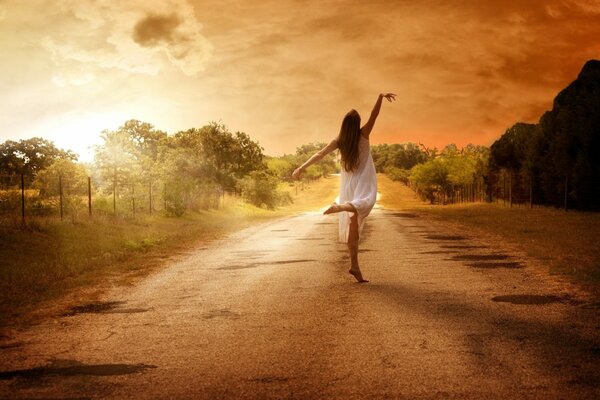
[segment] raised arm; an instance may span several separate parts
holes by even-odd
[[[361,129],[361,133],[365,138],[369,138],[369,136],[372,130],[379,113],[382,103],[382,99],[385,98],[390,102],[395,100],[395,94],[391,93],[383,93],[379,95],[377,100],[374,106],[368,121]]]
[[[295,179],[298,179],[303,171],[311,165],[320,161],[326,156],[338,148],[338,143],[337,139],[338,138],[334,139],[327,145],[313,155],[303,164],[294,171],[292,175]]]

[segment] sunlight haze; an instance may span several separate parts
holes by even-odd
[[[600,3],[591,0],[414,2],[410,1],[196,1],[188,0],[80,1],[0,0],[1,98],[0,141],[42,136],[82,155],[82,160],[91,160],[89,146],[97,143],[102,129],[114,129],[129,119],[139,119],[171,133],[219,120],[233,131],[244,131],[263,146],[267,154],[291,153],[302,143],[328,140],[337,134],[343,114],[355,107],[365,121],[379,91],[398,93],[398,102],[386,105],[374,131],[372,143],[417,142],[440,147],[448,143],[489,145],[516,121],[534,122],[549,108],[556,93],[574,79],[586,60],[600,57]]]

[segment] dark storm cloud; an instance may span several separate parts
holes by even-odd
[[[183,39],[177,35],[176,30],[183,21],[175,14],[170,15],[148,15],[137,22],[134,28],[133,37],[134,41],[144,47],[153,47],[161,43],[171,43]]]

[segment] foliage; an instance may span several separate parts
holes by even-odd
[[[310,179],[315,179],[321,177],[326,177],[333,173],[339,172],[339,167],[334,153],[331,153],[326,156],[317,164],[313,165],[306,170],[304,176]],[[319,142],[312,142],[314,143],[305,144],[297,148],[295,160],[296,167],[300,165],[310,158],[315,153],[327,145],[327,143]]]
[[[409,170],[416,165],[425,162],[431,158],[430,154],[421,146],[414,143],[406,143],[404,144],[383,144],[372,146],[371,151],[377,172],[384,172],[388,173],[393,168]]]
[[[295,154],[288,154],[278,157],[269,157],[265,159],[265,163],[268,169],[272,172],[282,181],[292,182],[292,173],[297,167],[301,165],[315,153],[327,145],[326,143],[318,142],[314,142],[298,147]],[[303,178],[310,180],[328,176],[339,171],[339,166],[333,153],[331,153],[318,163],[311,166],[304,171]]]
[[[95,159],[96,173],[103,184],[105,191],[110,192],[125,185],[131,186],[131,192],[136,183],[159,183],[164,189],[166,213],[176,216],[182,215],[188,210],[207,209],[217,204],[217,198],[223,190],[237,191],[240,181],[253,172],[266,169],[263,160],[262,148],[245,133],[241,132],[232,133],[222,124],[212,123],[200,128],[192,128],[169,136],[165,133],[156,129],[150,124],[134,120],[129,120],[115,131],[105,131],[101,134],[104,142],[101,146],[97,146]]]
[[[290,181],[292,173],[297,166],[296,159],[294,155],[285,155],[280,157],[265,157],[264,161],[267,168],[270,171],[282,181]]]
[[[536,124],[517,123],[507,130],[501,138],[494,142],[490,149],[491,157],[490,169],[495,169],[504,168],[516,171],[520,170],[530,150],[532,142],[537,126]]]
[[[497,180],[499,176],[504,170],[516,177],[513,191],[528,192],[531,184],[534,203],[564,205],[565,197],[571,207],[596,210],[600,209],[600,147],[600,61],[592,60],[587,62],[576,80],[569,85],[556,96],[552,110],[544,113],[537,124],[529,124],[517,123],[506,131],[504,135],[493,144],[490,161],[490,177]]]
[[[399,181],[405,184],[409,183],[410,174],[410,170],[403,169],[394,167],[387,167],[386,169],[386,173],[388,177],[394,181]]]
[[[2,175],[9,176],[24,174],[29,181],[33,180],[38,172],[48,167],[56,161],[61,159],[74,161],[77,160],[77,155],[71,151],[66,151],[58,148],[50,141],[37,137],[24,140],[16,141],[8,140],[0,144],[0,171]]]
[[[470,145],[462,149],[458,149],[456,145],[450,144],[444,148],[438,156],[420,164],[415,165],[410,172],[410,183],[421,197],[433,203],[437,195],[444,199],[453,194],[456,189],[467,187],[481,182],[486,169],[489,151],[486,147]]]
[[[64,195],[85,195],[88,189],[87,184],[87,178],[89,175],[87,169],[81,164],[76,163],[68,159],[59,159],[45,169],[40,171],[35,178],[34,185],[39,191],[40,197],[45,198],[59,195],[60,188],[58,184],[59,178],[62,183],[62,190]]]
[[[279,192],[278,187],[279,181],[275,175],[269,171],[253,171],[241,181],[242,192],[245,200],[258,207],[263,207],[269,209],[273,209],[277,206],[287,204],[291,202],[291,196],[286,192]]]
[[[138,180],[149,179],[153,174],[161,146],[165,144],[167,137],[166,133],[155,129],[151,124],[134,120],[130,120],[114,131],[105,130],[100,134],[104,144],[95,147],[95,163],[96,171],[106,191],[111,191],[114,187],[131,184],[135,176]]]

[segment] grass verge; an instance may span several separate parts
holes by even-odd
[[[508,207],[499,204],[475,203],[439,206],[427,204],[419,200],[411,189],[398,182],[394,182],[384,175],[379,175],[381,198],[380,202],[385,208],[411,210],[424,214],[436,220],[460,225],[476,234],[480,232],[496,235],[506,242],[521,249],[547,266],[549,274],[558,274],[567,276],[573,281],[585,285],[598,295],[600,284],[600,246],[598,240],[600,236],[600,214],[574,211],[566,211],[549,208]]]
[[[112,281],[125,282],[131,278],[142,276],[168,262],[170,258],[201,244],[254,224],[308,210],[321,208],[332,200],[337,192],[338,182],[336,177],[330,177],[299,187],[297,193],[293,186],[287,188],[294,200],[293,204],[272,211],[254,207],[234,198],[226,198],[225,207],[218,210],[211,210],[187,215],[181,218],[172,218],[159,215],[130,218],[96,217],[62,222],[55,218],[40,218],[30,220],[26,226],[5,220],[0,226],[0,326],[4,326],[18,317],[35,309],[41,302],[62,296],[71,291]]]

